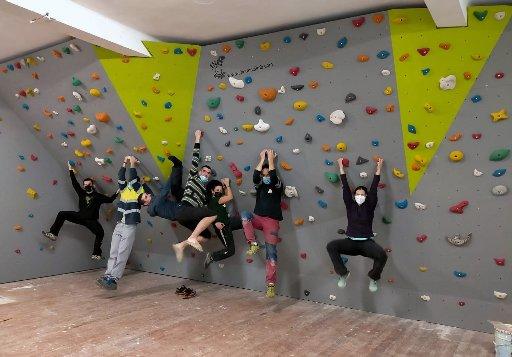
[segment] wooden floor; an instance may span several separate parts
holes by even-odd
[[[493,356],[492,335],[438,325],[402,319],[281,297],[271,300],[264,297],[262,293],[140,272],[129,272],[122,280],[118,292],[101,291],[94,283],[100,271],[84,272],[0,285],[0,356],[60,356],[64,355],[103,356],[352,356]],[[196,289],[199,296],[185,301],[174,294],[175,288],[185,282]]]

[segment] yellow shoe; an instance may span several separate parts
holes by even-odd
[[[257,242],[250,244],[249,248],[246,253],[248,255],[254,255],[258,253],[260,249],[260,248]]]
[[[266,297],[270,298],[274,298],[276,294],[275,293],[275,285],[271,283],[269,283],[267,284]]]

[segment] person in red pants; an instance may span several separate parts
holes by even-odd
[[[254,229],[262,231],[265,239],[266,259],[266,281],[267,285],[266,296],[270,298],[275,297],[275,289],[277,278],[277,244],[279,240],[278,234],[280,226],[280,221],[282,221],[281,198],[283,190],[283,185],[277,175],[275,168],[275,163],[276,155],[273,150],[265,149],[260,154],[259,162],[254,171],[253,178],[256,190],[256,202],[254,212],[242,211],[242,221],[244,232],[246,239],[249,244],[248,255],[254,255],[261,249],[256,239]],[[268,160],[268,164],[264,162]]]

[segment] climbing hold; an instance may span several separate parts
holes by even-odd
[[[339,151],[346,151],[347,147],[347,145],[343,142],[339,142],[338,144],[337,142],[336,149]]]
[[[454,276],[455,276],[459,278],[463,278],[467,276],[467,273],[465,272],[459,271],[455,271],[453,272]]]
[[[507,109],[502,109],[494,113],[493,111],[491,114],[491,119],[493,122],[497,122],[508,118],[508,114],[506,110]]]
[[[75,77],[72,77],[72,85],[75,86],[79,86],[83,83],[80,81],[81,80]]]
[[[277,136],[275,140],[277,143],[282,143],[283,141],[283,136]]]
[[[245,87],[245,82],[243,80],[237,79],[233,77],[229,77],[229,83],[230,83],[232,87],[240,89]]]
[[[121,138],[116,136],[115,138],[114,136],[114,141],[115,143],[120,144],[124,143],[124,139]]]
[[[268,41],[264,41],[266,42],[261,42],[259,46],[260,50],[263,51],[268,51],[271,47],[271,43]]]
[[[222,90],[225,90],[227,87],[226,83],[222,82],[218,84],[218,88]]]
[[[311,80],[308,84],[308,86],[310,89],[314,89],[318,88],[319,84],[319,82],[314,80],[312,82]]]
[[[503,11],[499,11],[501,12],[496,12],[494,15],[495,20],[500,21],[504,19],[506,15],[507,14]]]
[[[312,141],[312,136],[308,133],[306,133],[304,138],[306,142],[311,143]]]
[[[473,139],[477,140],[481,138],[482,136],[482,134],[480,133],[473,133],[472,136]]]
[[[32,161],[36,161],[38,160],[38,156],[34,154],[32,154],[31,153],[30,158]]]
[[[426,75],[430,72],[430,68],[423,68],[425,69],[421,69],[421,73],[424,75]]]
[[[89,93],[90,95],[95,97],[99,97],[101,96],[101,92],[96,88],[91,88],[89,91]]]
[[[467,71],[463,73],[464,78],[467,80],[471,79],[472,77],[472,73]]]
[[[284,192],[285,196],[289,198],[298,197],[298,193],[296,187],[292,186],[285,186],[285,188]]]
[[[427,238],[427,235],[423,234],[419,235],[416,238],[416,240],[420,243],[422,243],[427,240],[428,236]]]
[[[504,159],[509,155],[510,151],[509,149],[497,149],[492,152],[489,158],[490,161],[500,161]]]
[[[28,110],[29,110],[29,108],[28,104],[24,103],[23,102],[22,107],[23,109]]]
[[[321,66],[325,69],[330,69],[334,68],[334,64],[331,62],[327,61],[323,61],[321,64]]]
[[[97,112],[95,115],[96,120],[97,120],[104,123],[108,122],[110,119],[109,115],[105,112]]]
[[[236,144],[238,145],[242,145],[244,142],[245,141],[241,138],[239,138],[238,140],[237,138]]]
[[[396,200],[395,202],[395,206],[400,209],[404,209],[408,206],[408,202],[407,199],[403,199],[401,200]]]
[[[343,158],[342,161],[342,166],[345,167],[349,167],[350,163],[349,159],[345,158]]]
[[[391,72],[389,70],[385,69],[381,71],[381,74],[384,76],[389,76]]]
[[[303,111],[308,107],[308,103],[307,102],[302,100],[298,100],[293,103],[293,108],[298,111]]]
[[[242,173],[238,168],[236,164],[233,162],[232,161],[229,165],[229,167],[233,174],[237,179],[242,178],[243,174]]]
[[[505,266],[505,258],[494,258],[495,264],[499,266]]]
[[[318,36],[322,36],[325,35],[326,31],[326,30],[325,26],[324,28],[318,28],[317,27],[316,32]]]
[[[212,97],[207,100],[207,105],[209,109],[217,109],[221,102],[221,98],[219,97]]]
[[[393,91],[392,87],[389,86],[385,88],[383,92],[386,95],[390,95],[394,92]]]
[[[424,210],[426,209],[426,205],[418,202],[415,202],[414,205],[417,210]]]
[[[298,226],[303,225],[304,221],[304,219],[302,218],[296,218],[294,221],[294,225]]]
[[[236,94],[235,99],[240,102],[244,102],[245,98],[245,97],[241,95],[237,95]]]
[[[367,178],[368,176],[368,174],[367,173],[363,171],[364,172],[360,172],[359,176],[362,178]]]
[[[364,54],[359,54],[357,57],[358,62],[364,63],[369,61],[369,56],[368,56]]]
[[[225,135],[226,134],[229,132],[225,129],[226,128],[220,127],[218,128],[221,133]]]
[[[285,120],[284,124],[288,126],[292,125],[294,121],[294,118],[290,117],[289,117]]]
[[[325,177],[329,182],[333,183],[337,183],[339,180],[339,175],[335,174],[336,173],[325,172]]]
[[[282,169],[287,171],[291,171],[293,168],[290,164],[285,161],[282,161],[281,160],[280,165]]]
[[[242,39],[239,39],[235,41],[235,45],[238,49],[242,49],[244,47],[245,43],[246,42]]]
[[[319,206],[320,207],[324,209],[326,209],[328,205],[326,204],[328,203],[322,200],[318,200],[317,202]]]
[[[61,145],[63,147],[67,147],[68,146],[67,142],[62,142]]]
[[[277,90],[277,93],[282,94],[283,94],[287,91],[286,90],[284,86],[281,86],[279,90]]]
[[[376,58],[382,59],[386,59],[390,54],[391,53],[385,50],[382,50],[378,52],[376,56],[378,57]]]
[[[415,162],[419,164],[419,165],[423,167],[424,166],[427,164],[427,160],[423,157],[420,155],[415,155],[414,158]]]
[[[72,110],[75,112],[80,113],[82,112],[81,107],[77,104],[73,106]]]
[[[492,191],[493,195],[500,196],[504,195],[508,192],[508,188],[504,185],[497,185],[492,188]]]
[[[304,85],[291,85],[291,89],[296,90],[294,91],[299,91],[303,89],[304,87]]]
[[[420,266],[419,269],[420,272],[427,272],[428,270],[429,269],[425,266]]]
[[[210,115],[204,115],[204,121],[206,122],[210,122],[212,119]]]
[[[223,155],[217,155],[216,158],[218,161],[222,161],[224,159]]]
[[[430,141],[426,143],[425,146],[426,148],[430,149],[434,147],[434,142],[432,141]]]
[[[451,90],[455,88],[456,84],[456,79],[455,75],[450,75],[446,77],[441,77],[439,81],[439,85],[440,89],[445,90]]]
[[[348,103],[353,101],[356,100],[356,95],[353,93],[348,93],[345,98],[345,102]]]
[[[431,48],[421,48],[417,49],[417,51],[421,56],[425,56],[429,53],[430,49]]]
[[[197,53],[197,49],[195,48],[187,48],[187,53],[191,56],[193,57]]]
[[[392,18],[392,23],[397,24],[402,24],[407,23],[407,18],[402,16],[403,17],[397,17],[393,19]]]
[[[297,155],[301,153],[299,152],[301,152],[299,148],[294,148],[293,150],[292,148],[292,153],[293,153]]]
[[[227,147],[229,147],[231,142],[229,141],[227,141],[224,145]]]
[[[458,141],[461,137],[462,139],[463,134],[461,132],[457,132],[447,138],[451,141]]]
[[[444,50],[449,50],[451,46],[451,44],[450,43],[442,42],[443,43],[439,43],[439,48],[443,49]]]
[[[254,129],[254,125],[252,124],[243,124],[242,127],[243,130],[249,132],[253,130]]]
[[[504,73],[502,72],[496,72],[498,73],[494,73],[496,74],[494,75],[496,79],[502,79],[504,77]]]
[[[468,233],[468,234],[464,236],[460,234],[455,234],[451,236],[447,236],[445,237],[449,243],[455,246],[462,246],[466,244],[470,241],[472,237],[472,233]]]
[[[25,168],[23,165],[18,165],[17,167],[17,171],[20,172],[25,172],[26,169]]]
[[[33,128],[34,130],[39,132],[41,129],[41,128],[39,124],[40,123],[35,123],[33,126]]]
[[[171,109],[172,105],[172,104],[171,102],[168,102],[164,103],[164,108],[167,109]]]
[[[479,11],[475,11],[477,10],[473,11],[473,14],[476,19],[480,21],[483,21],[486,17],[488,13],[488,11],[487,10]]]
[[[331,150],[331,148],[329,144],[323,144],[322,147],[322,151],[326,152],[330,152]]]
[[[305,41],[309,35],[310,34],[305,33],[301,33],[300,35],[299,33],[299,38]]]
[[[408,142],[407,144],[408,148],[412,150],[416,149],[419,145],[420,143],[417,141],[413,142]]]
[[[397,168],[393,168],[393,175],[398,178],[404,178],[405,174]]]
[[[461,161],[464,157],[464,156],[463,152],[459,150],[455,150],[455,151],[450,152],[449,156],[450,160],[456,162]]]
[[[492,175],[495,177],[499,177],[503,176],[506,172],[506,169],[504,168],[499,168],[501,169],[496,169],[493,173]]]
[[[414,125],[410,124],[408,124],[408,132],[414,134],[416,134],[417,133],[416,128]]]
[[[410,56],[409,53],[405,53],[403,54],[399,57],[399,61],[403,62],[407,60],[409,57]]]
[[[473,103],[477,103],[481,101],[482,99],[483,98],[479,95],[475,95],[470,98]]]
[[[422,295],[421,294],[420,299],[424,301],[429,302],[431,298],[429,297],[431,296],[426,295]]]
[[[330,114],[330,118],[329,118],[332,123],[337,125],[342,124],[342,123],[346,116],[344,112],[341,110],[339,109],[334,111]]]
[[[361,27],[365,22],[365,17],[362,16],[352,20],[352,23],[354,27]]]
[[[90,139],[83,139],[83,141],[82,139],[80,143],[81,145],[81,146],[85,147],[89,147],[93,144],[92,143]]]
[[[475,168],[473,172],[474,176],[478,177],[483,175],[483,172],[480,171],[476,169]]]
[[[342,37],[337,43],[337,47],[340,48],[344,48],[347,44],[348,40],[347,37]]]
[[[504,299],[506,298],[508,294],[503,292],[495,291],[494,292],[494,296],[499,299]]]
[[[370,115],[372,115],[376,113],[378,111],[377,108],[369,106],[366,106],[365,109],[366,113]]]
[[[464,213],[464,209],[469,205],[469,201],[465,200],[463,200],[454,205],[449,208],[450,212],[458,214],[460,214]]]
[[[38,195],[37,191],[32,188],[29,187],[26,191],[27,196],[32,199],[36,199],[38,196]]]
[[[258,131],[259,132],[265,132],[269,130],[270,128],[270,124],[266,123],[261,119],[260,118],[258,122],[255,126],[254,124],[254,130]]]
[[[481,54],[472,54],[471,57],[473,60],[478,61],[482,60],[485,57]]]
[[[78,101],[83,101],[83,98],[81,94],[75,91],[73,91],[72,94]]]
[[[276,98],[277,94],[277,90],[275,88],[271,87],[272,88],[263,88],[259,89],[258,93],[261,99],[267,102],[271,102],[272,101]]]
[[[334,164],[334,162],[332,160],[326,159],[325,158],[324,163],[328,166],[333,166]]]
[[[216,117],[218,120],[223,120],[224,118],[223,114],[222,113],[218,113],[217,112]]]

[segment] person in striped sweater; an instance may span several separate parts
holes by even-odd
[[[203,251],[201,244],[211,238],[211,232],[207,229],[217,218],[216,214],[207,207],[207,197],[206,186],[212,174],[212,170],[208,165],[204,165],[199,168],[200,154],[200,144],[203,134],[201,130],[195,130],[195,142],[193,150],[192,167],[190,168],[188,177],[181,202],[177,205],[175,219],[183,226],[192,231],[188,239],[173,246],[178,262],[182,261],[184,253],[184,249],[189,245],[200,251]]]

